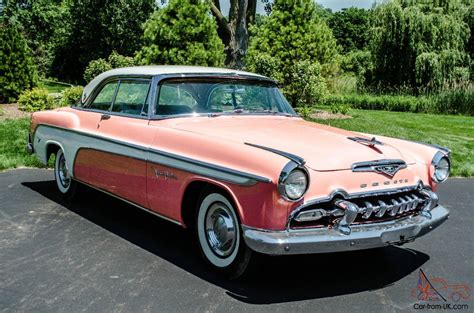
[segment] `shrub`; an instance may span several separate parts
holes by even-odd
[[[318,63],[312,63],[309,61],[300,61],[295,63],[290,69],[289,73],[287,73],[288,77],[288,83],[284,86],[283,91],[288,100],[295,106],[309,106],[319,102],[327,92],[326,84],[324,79],[321,74],[321,65]]]
[[[0,21],[0,102],[14,102],[22,91],[31,88],[37,84],[37,71],[33,62],[31,52],[24,37],[19,31],[16,25],[7,21]]]
[[[431,97],[434,104],[433,107],[436,112],[450,114],[457,114],[474,115],[474,87],[470,87],[465,89],[456,89],[445,91]]]
[[[23,92],[19,97],[18,101],[19,109],[23,111],[29,112],[33,112],[40,111],[53,108],[54,106],[54,98],[49,95],[47,90],[42,88],[34,88],[34,89]]]
[[[382,95],[360,94],[351,94],[349,95],[333,95],[327,96],[324,100],[324,104],[329,106],[346,104],[352,108],[356,109],[379,110],[407,112],[430,112],[432,104],[429,98],[425,97],[419,97],[403,95]]]
[[[110,67],[115,68],[128,67],[136,65],[136,63],[133,57],[129,57],[118,54],[115,50],[109,55],[108,59],[108,63],[112,66]]]
[[[83,87],[79,86],[75,86],[77,87],[72,87],[64,90],[61,94],[61,99],[59,103],[60,106],[70,106],[76,104],[81,98],[83,90]]]
[[[250,62],[248,62],[245,69],[251,72],[257,73],[264,76],[270,77],[278,81],[283,81],[283,76],[281,70],[281,65],[278,59],[268,54],[264,53],[260,53],[255,55]]]
[[[349,105],[345,104],[332,104],[330,108],[331,112],[334,114],[340,113],[345,115],[349,113],[350,109]]]
[[[99,59],[91,61],[87,67],[84,73],[84,81],[89,82],[98,75],[104,72],[112,69],[112,67],[109,62],[101,58],[99,58]]]
[[[210,14],[209,1],[181,0],[170,0],[167,5],[156,11],[149,20],[145,23],[144,32],[144,39],[145,43],[140,52],[138,53],[137,58],[142,64],[177,64],[190,65],[219,66],[223,64],[225,56],[224,51],[224,46],[217,32],[217,24]]]
[[[304,106],[296,108],[296,110],[301,117],[305,119],[308,119],[314,111],[314,108],[309,106]]]

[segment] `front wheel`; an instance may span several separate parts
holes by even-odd
[[[65,155],[61,148],[57,150],[55,161],[55,165],[54,169],[55,179],[58,189],[61,193],[67,200],[71,200],[74,196],[77,188],[77,184],[72,178],[70,174],[70,170],[68,168],[66,161]]]
[[[240,224],[233,205],[229,199],[221,193],[217,191],[212,191],[207,193],[201,198],[196,221],[196,230],[200,248],[205,260],[215,269],[226,274],[232,279],[241,276],[245,271],[250,262],[252,255],[252,251],[248,248],[243,239]]]

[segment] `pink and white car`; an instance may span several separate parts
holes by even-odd
[[[297,115],[278,89],[275,81],[259,75],[226,69],[176,66],[150,66],[115,69],[98,76],[85,87],[80,103],[76,106],[33,114],[28,149],[46,164],[51,155],[56,154],[54,174],[59,191],[71,199],[78,183],[93,187],[186,228],[194,229],[205,260],[215,268],[235,276],[243,272],[255,252],[274,255],[321,253],[372,248],[409,242],[435,228],[448,218],[449,211],[437,203],[436,186],[447,179],[450,170],[449,149],[391,138],[347,131],[306,121]]]

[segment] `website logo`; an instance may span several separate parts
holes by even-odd
[[[421,309],[425,310],[428,309],[464,310],[468,310],[469,306],[466,302],[470,297],[471,293],[471,289],[468,284],[464,284],[448,282],[447,280],[439,277],[434,277],[428,278],[422,269],[420,269],[416,288],[412,289],[411,296],[417,299],[419,302],[414,304],[413,309]]]

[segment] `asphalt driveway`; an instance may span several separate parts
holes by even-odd
[[[261,266],[250,276],[237,281],[228,281],[210,271],[201,260],[190,234],[179,227],[94,190],[83,188],[79,199],[72,203],[64,202],[56,190],[52,170],[22,169],[0,173],[0,311],[63,312],[89,311],[94,312],[114,311],[135,312],[203,312],[254,311],[289,312],[384,312],[415,311],[414,305],[425,304],[412,295],[418,281],[420,267],[429,278],[438,277],[452,284],[462,284],[474,288],[474,228],[473,224],[474,180],[464,179],[451,179],[439,189],[440,200],[451,212],[451,218],[431,234],[404,246],[349,253],[285,257],[263,257]],[[474,309],[474,294],[467,299],[462,299],[457,304],[468,304],[462,310],[468,312]],[[441,299],[430,304],[443,304]]]

